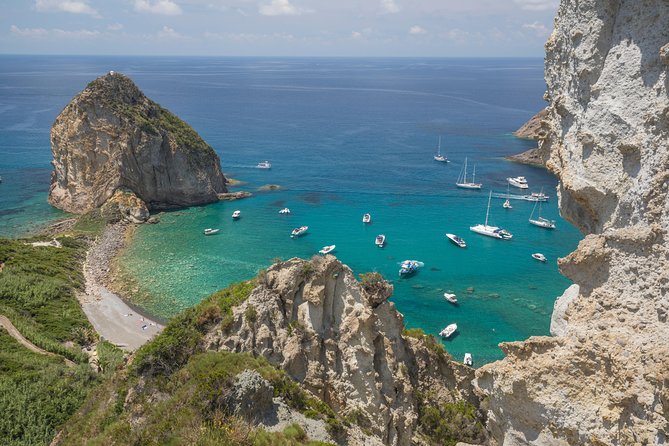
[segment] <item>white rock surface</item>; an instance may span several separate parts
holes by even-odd
[[[561,180],[559,192],[561,213],[587,234],[575,252],[560,261],[561,271],[579,286],[579,292],[563,312],[568,327],[556,329],[557,338],[532,338],[523,343],[503,344],[507,359],[484,367],[477,372],[477,384],[490,403],[488,424],[494,445],[656,445],[669,443],[669,240],[667,232],[669,225],[669,113],[667,47],[669,40],[669,3],[665,0],[563,0],[560,5],[554,31],[546,45],[546,77],[549,103],[548,132],[541,146],[551,151],[548,166]]]

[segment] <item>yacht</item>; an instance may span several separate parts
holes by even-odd
[[[329,253],[335,250],[336,246],[337,245],[330,245],[323,247],[320,251],[319,249],[319,253],[324,255]]]
[[[440,145],[441,137],[439,137],[438,146],[437,148],[438,150],[436,155],[434,155],[434,160],[440,162],[444,162],[444,163],[448,162],[448,161],[447,157],[441,154],[440,149]]]
[[[221,229],[217,229],[207,228],[208,229],[204,229],[204,235],[213,235],[219,232],[220,230]]]
[[[234,219],[238,219],[241,215],[241,211],[239,210],[235,210],[232,214],[232,218]]]
[[[512,234],[504,229],[494,226],[489,226],[488,222],[490,203],[492,192],[489,195],[488,205],[486,215],[485,224],[482,225],[480,224],[470,227],[471,231],[479,234],[491,237],[500,239],[507,240],[512,238]]]
[[[482,189],[482,183],[475,183],[475,165],[473,170],[472,181],[470,182],[467,181],[467,158],[465,158],[465,162],[462,170],[456,183],[457,187],[468,189]]]
[[[508,185],[509,184],[518,188],[525,189],[529,188],[526,178],[523,176],[517,176],[519,177],[507,178]]]
[[[362,221],[364,223],[370,223],[371,221],[371,215],[369,213],[365,213],[363,216]]]
[[[473,366],[473,359],[471,353],[465,353],[463,361],[464,365],[471,367]]]
[[[279,214],[289,214],[291,213],[290,209],[286,207],[286,208],[281,209],[279,212]]]
[[[451,303],[456,304],[458,303],[458,301],[455,294],[449,293],[444,293],[444,297],[447,301]]]
[[[536,201],[529,220],[528,219],[529,223],[542,228],[547,229],[555,229],[556,225],[554,220],[550,220],[543,217],[541,217],[541,201]],[[538,203],[539,205],[539,211],[538,216],[535,220],[534,213],[536,209]]]
[[[423,263],[415,260],[406,260],[401,263],[399,273],[400,277],[405,276],[409,276],[415,273],[418,269],[424,265]]]
[[[258,163],[256,167],[256,168],[265,169],[271,169],[271,163],[268,161],[263,161],[259,163]]]
[[[304,234],[308,231],[308,226],[300,226],[302,227],[295,228],[291,233],[291,237],[295,238],[300,236]]]
[[[380,248],[384,247],[385,243],[386,236],[384,234],[380,234],[376,236],[375,242],[376,246],[380,247]]]
[[[441,330],[439,334],[441,337],[446,339],[450,337],[456,332],[457,328],[458,328],[456,323],[452,323],[446,327],[442,330]]]
[[[461,248],[466,248],[466,242],[461,238],[456,235],[448,233],[444,235],[453,243]]]
[[[533,253],[531,256],[535,259],[542,262],[546,262],[547,259],[546,258],[542,253]]]

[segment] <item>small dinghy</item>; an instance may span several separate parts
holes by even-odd
[[[420,268],[424,266],[423,262],[421,262],[414,260],[406,260],[401,263],[399,273],[400,277],[409,276],[414,274]]]
[[[308,226],[301,226],[301,227],[293,229],[293,230],[291,233],[291,237],[295,238],[300,236],[304,234],[308,231]]]
[[[362,222],[365,223],[370,223],[371,221],[371,215],[368,213],[367,213],[363,215]]]
[[[291,212],[289,208],[284,208],[279,211],[279,214],[290,214]]]
[[[241,214],[241,211],[239,210],[235,210],[232,215],[233,220],[234,219],[236,219],[240,218]]]
[[[384,234],[381,234],[376,237],[375,242],[376,246],[380,247],[380,248],[384,247],[386,238]]]
[[[542,262],[546,262],[547,259],[546,258],[542,253],[533,253],[531,256],[535,259]]]
[[[263,169],[271,169],[271,163],[268,161],[263,161],[259,163],[258,163],[256,167],[256,168]]]
[[[219,232],[220,230],[221,229],[217,229],[207,228],[208,229],[204,229],[204,235],[213,235]]]
[[[473,359],[471,353],[465,353],[463,361],[464,364],[470,367],[473,366]]]
[[[331,245],[323,247],[320,251],[319,249],[319,253],[325,255],[335,250],[336,246],[337,245]]]
[[[446,327],[442,330],[441,330],[439,334],[442,338],[447,339],[453,335],[457,330],[457,325],[456,323],[452,323]]]
[[[456,304],[458,303],[458,301],[455,294],[449,293],[444,293],[444,297],[447,301],[451,303]]]

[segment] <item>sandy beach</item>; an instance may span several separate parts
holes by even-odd
[[[163,325],[140,313],[129,305],[119,296],[108,289],[105,285],[111,266],[111,261],[123,246],[128,224],[122,222],[107,226],[101,235],[88,250],[84,265],[85,287],[85,293],[79,293],[78,297],[83,310],[100,336],[118,346],[128,351],[134,351],[156,335],[163,329]]]

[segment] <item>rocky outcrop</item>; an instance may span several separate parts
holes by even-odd
[[[537,141],[541,141],[546,135],[546,124],[544,121],[549,113],[547,107],[535,115],[515,132],[514,135],[519,138]],[[507,156],[506,159],[520,163],[544,167],[549,155],[548,151],[539,144],[538,146],[516,155]]]
[[[214,151],[189,125],[145,96],[129,78],[119,73],[110,72],[92,82],[67,105],[57,118],[51,130],[51,140],[54,169],[48,202],[57,207],[75,213],[84,213],[101,206],[119,190],[134,193],[150,210],[195,205],[218,201],[217,194],[226,192],[225,179],[221,171],[219,158]],[[139,205],[131,214],[143,214]]]
[[[545,136],[545,132],[542,128],[542,121],[547,118],[548,113],[548,109],[546,108],[539,112],[535,115],[518,129],[514,133],[515,136],[519,138],[533,140],[538,140]]]
[[[350,269],[331,256],[308,261],[293,259],[273,266],[260,276],[260,284],[244,303],[235,308],[233,321],[213,328],[205,338],[205,350],[251,352],[285,371],[298,383],[325,402],[338,414],[362,420],[362,425],[389,445],[410,445],[416,432],[420,404],[436,405],[463,399],[477,404],[471,388],[473,370],[449,360],[440,345],[403,336],[403,317],[388,300],[393,288],[384,281],[368,280],[358,283]]]
[[[587,234],[574,253],[559,262],[561,271],[579,286],[576,294],[572,288],[566,301],[557,305],[558,317],[554,338],[532,338],[526,342],[503,344],[507,359],[484,367],[477,372],[477,384],[490,403],[489,426],[494,444],[573,445],[625,445],[666,444],[669,440],[669,245],[667,230],[669,226],[669,81],[666,57],[669,38],[669,3],[664,0],[561,0],[554,31],[546,45],[546,77],[549,103],[546,136],[539,144],[550,153],[548,168],[560,177],[559,196],[562,215]]]

